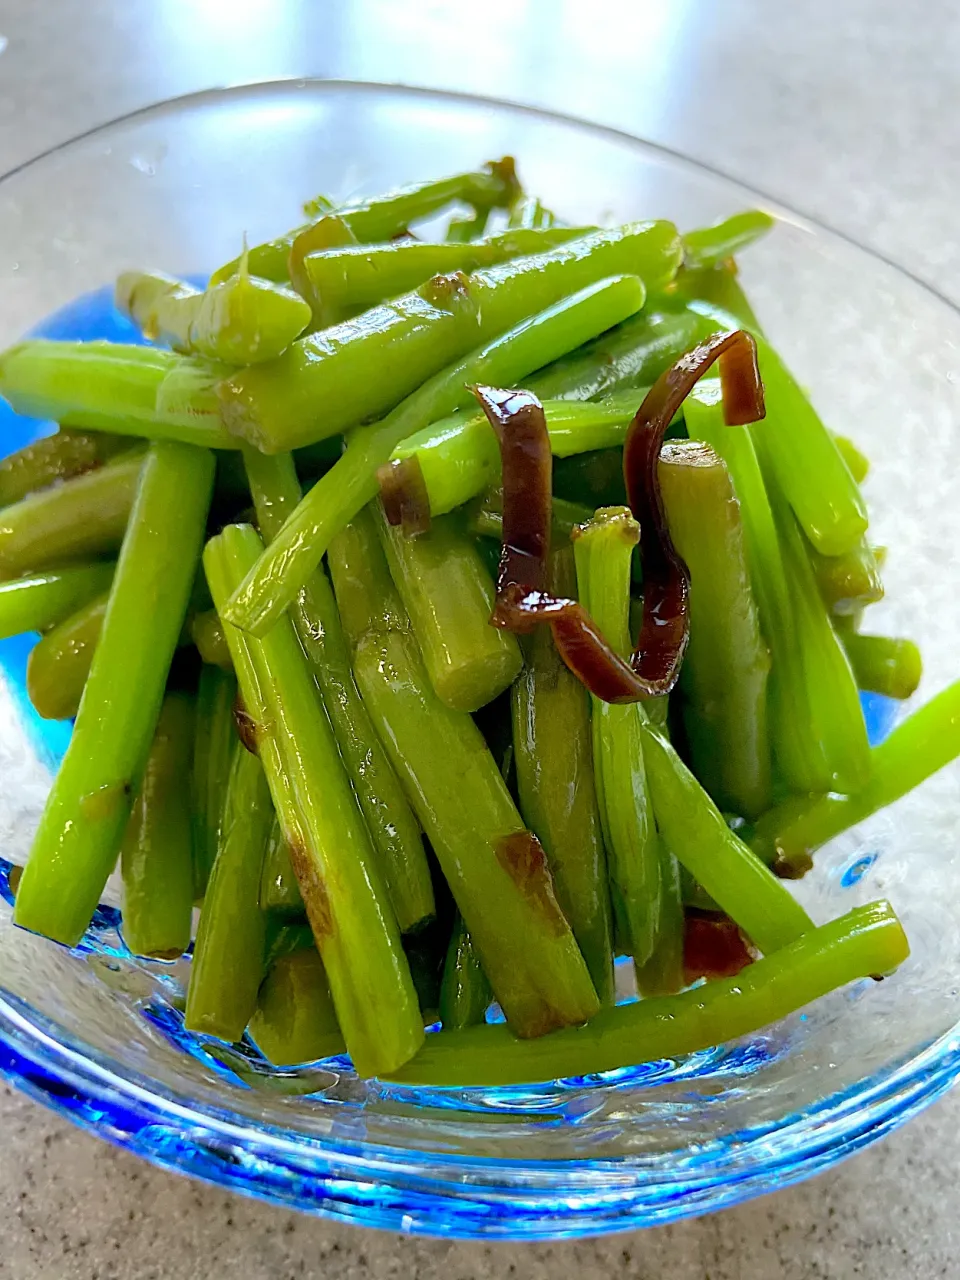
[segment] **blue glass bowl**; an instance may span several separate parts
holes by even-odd
[[[11,928],[8,906],[0,911],[0,1071],[17,1086],[91,1130],[166,1167],[289,1205],[360,1223],[440,1235],[533,1239],[585,1235],[665,1222],[728,1205],[818,1172],[890,1130],[947,1088],[960,1070],[960,936],[953,907],[960,885],[955,835],[960,773],[952,767],[894,807],[827,846],[797,892],[817,920],[878,896],[891,897],[912,939],[913,956],[889,982],[851,987],[762,1032],[711,1050],[603,1075],[511,1089],[419,1090],[358,1079],[345,1058],[277,1072],[248,1044],[230,1047],[184,1032],[180,1011],[187,964],[144,963],[129,955],[117,930],[116,898],[108,895],[83,943],[71,952]],[[41,157],[0,181],[0,343],[33,329],[62,336],[130,336],[102,290],[120,269],[137,265],[199,275],[236,253],[243,229],[254,242],[298,222],[300,200],[322,190],[337,199],[463,168],[508,151],[518,155],[527,185],[570,220],[591,222],[664,215],[689,228],[759,202],[782,219],[772,235],[743,258],[744,280],[768,329],[833,426],[854,436],[875,462],[867,485],[875,540],[888,546],[887,601],[873,613],[879,628],[921,640],[927,664],[920,700],[958,673],[955,547],[960,547],[960,504],[952,493],[960,459],[960,318],[947,302],[888,262],[703,167],[616,132],[491,101],[374,85],[304,81],[203,94],[139,112]],[[69,727],[38,722],[22,691],[27,640],[0,649],[0,847],[10,862],[22,862]],[[9,416],[0,421],[4,452],[44,427]],[[887,731],[900,709],[873,699],[866,709],[875,740]]]

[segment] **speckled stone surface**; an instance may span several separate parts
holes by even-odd
[[[304,74],[402,81],[508,97],[613,124],[696,156],[867,242],[960,300],[960,151],[954,126],[960,106],[960,9],[945,0],[912,7],[890,0],[802,0],[779,6],[764,0],[593,0],[588,13],[575,0],[488,0],[480,9],[450,0],[273,0],[0,0],[0,171],[80,131],[154,100],[215,85]],[[240,1199],[159,1171],[86,1135],[16,1093],[0,1088],[0,1276],[26,1280],[193,1280],[230,1276],[251,1280],[367,1277],[442,1280],[651,1277],[669,1274],[672,1280],[895,1280],[960,1276],[956,1189],[960,1150],[960,1095],[950,1096],[886,1141],[817,1180],[713,1217],[647,1232],[576,1244],[509,1246],[407,1239],[335,1225]]]

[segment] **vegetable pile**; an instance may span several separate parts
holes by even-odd
[[[584,1074],[705,1047],[753,1031],[851,980],[891,973],[909,952],[893,908],[879,901],[816,928],[785,881],[803,875],[817,846],[897,798],[960,753],[960,682],[943,691],[870,748],[859,690],[909,698],[921,677],[915,645],[861,631],[864,610],[881,597],[882,550],[869,543],[860,450],[828,430],[757,324],[731,258],[772,224],[757,211],[684,236],[665,220],[604,229],[565,226],[520,187],[510,159],[345,207],[314,199],[304,225],[225,264],[202,290],[162,274],[124,273],[115,303],[143,330],[144,345],[26,339],[0,355],[0,392],[16,412],[54,421],[58,429],[0,463],[0,635],[41,631],[28,665],[28,692],[40,716],[76,720],[16,892],[14,923],[72,947],[82,938],[119,858],[124,939],[134,954],[170,961],[191,948],[193,905],[201,904],[184,1013],[188,1029],[232,1042],[246,1035],[278,1066],[349,1052],[358,1073],[438,1085],[496,1085]],[[614,957],[630,956],[640,1000],[615,1004]],[[410,228],[452,207],[444,241],[424,240]]]

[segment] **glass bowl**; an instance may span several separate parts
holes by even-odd
[[[960,1069],[960,938],[954,905],[960,893],[956,829],[960,771],[950,767],[911,796],[826,847],[797,892],[818,921],[880,896],[890,896],[912,939],[913,955],[892,981],[855,985],[760,1033],[708,1051],[598,1076],[512,1089],[417,1090],[358,1079],[343,1058],[283,1073],[271,1070],[250,1046],[228,1047],[184,1033],[178,1007],[186,964],[143,963],[127,954],[108,903],[79,947],[70,952],[0,922],[0,1069],[11,1082],[91,1130],[164,1166],[281,1203],[359,1223],[438,1235],[541,1239],[623,1230],[713,1210],[814,1174],[887,1132],[948,1088]],[[569,220],[590,222],[666,216],[689,228],[759,202],[780,216],[776,231],[743,257],[743,279],[767,328],[832,425],[852,435],[874,460],[867,486],[875,540],[888,546],[887,601],[872,615],[885,630],[919,639],[927,662],[920,700],[940,689],[958,672],[956,581],[960,510],[953,484],[960,465],[960,316],[947,302],[895,266],[709,170],[626,135],[518,107],[460,96],[365,84],[301,81],[202,94],[138,112],[40,157],[0,181],[0,342],[7,343],[55,313],[44,332],[90,336],[118,323],[95,291],[128,266],[201,274],[236,253],[243,229],[254,242],[298,222],[301,201],[319,191],[341,198],[470,167],[492,156],[513,152],[528,187]],[[2,646],[6,679],[0,688],[0,848],[11,861],[22,862],[69,725],[44,725],[31,714],[22,689],[26,640]],[[2,424],[5,451],[38,427],[8,417]],[[875,738],[899,711],[874,699],[868,709]]]

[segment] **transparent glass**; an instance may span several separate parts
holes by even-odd
[[[88,1128],[157,1162],[251,1194],[360,1223],[437,1234],[518,1238],[575,1236],[658,1223],[718,1208],[817,1172],[888,1131],[949,1086],[960,1068],[960,938],[954,907],[960,885],[956,830],[960,771],[951,767],[899,804],[827,847],[797,892],[819,920],[881,895],[891,897],[913,942],[912,958],[890,982],[852,987],[761,1033],[710,1051],[605,1075],[513,1089],[417,1090],[357,1079],[343,1059],[284,1073],[270,1071],[251,1048],[229,1049],[184,1033],[178,1009],[186,966],[138,962],[126,953],[107,905],[81,946],[71,953],[0,922],[0,1069],[15,1084]],[[875,541],[888,546],[887,600],[873,615],[891,634],[910,634],[922,643],[927,669],[918,699],[927,698],[958,673],[956,580],[960,509],[953,490],[960,463],[960,319],[950,305],[891,264],[702,167],[615,132],[494,102],[374,85],[303,81],[205,94],[142,111],[41,157],[0,182],[0,342],[8,342],[131,265],[200,274],[235,254],[244,228],[253,242],[298,222],[301,200],[319,191],[341,198],[475,165],[488,157],[512,151],[529,188],[568,219],[590,222],[665,215],[686,228],[760,202],[782,218],[774,233],[743,259],[744,281],[767,328],[832,425],[854,436],[874,461],[867,487]],[[11,861],[23,861],[67,728],[33,719],[23,693],[24,640],[2,646],[6,680],[0,690],[0,847]],[[52,332],[77,332],[83,307],[59,317]],[[890,707],[870,707],[875,735],[891,722]],[[23,427],[7,422],[5,447],[15,447]]]

